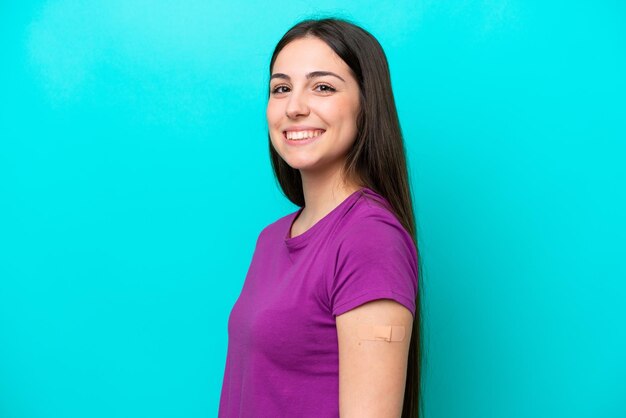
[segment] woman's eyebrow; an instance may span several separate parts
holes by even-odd
[[[306,78],[309,79],[316,77],[329,76],[333,76],[345,82],[343,78],[336,74],[332,72],[328,71],[314,71],[307,74],[306,73]],[[277,78],[283,79],[290,80],[290,77],[288,75],[281,73],[274,73],[270,78],[270,80]]]

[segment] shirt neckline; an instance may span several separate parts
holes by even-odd
[[[317,232],[323,228],[326,223],[331,219],[342,209],[357,199],[364,192],[369,191],[368,187],[364,187],[357,190],[347,197],[327,214],[319,220],[308,229],[299,235],[294,237],[290,237],[291,230],[294,222],[305,207],[302,207],[290,215],[288,219],[286,232],[283,234],[285,243],[288,248],[293,249],[299,248],[306,244]]]

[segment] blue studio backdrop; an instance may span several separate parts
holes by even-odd
[[[371,31],[385,48],[406,144],[423,267],[425,360],[424,407],[426,418],[626,417],[626,271],[625,267],[626,5],[623,1],[437,1],[251,2],[111,0],[0,1],[0,418],[211,417],[217,414],[227,346],[227,319],[245,278],[258,233],[267,224],[296,209],[281,193],[270,169],[265,116],[269,60],[274,45],[290,26],[302,18],[332,15],[349,19]]]

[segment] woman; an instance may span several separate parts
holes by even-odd
[[[271,59],[267,115],[271,163],[282,190],[300,209],[270,224],[260,232],[242,291],[228,320],[229,344],[219,411],[219,417],[418,417],[420,378],[420,325],[418,285],[418,254],[413,211],[402,137],[392,92],[387,61],[381,46],[371,34],[344,19],[304,20],[290,29],[277,44]]]

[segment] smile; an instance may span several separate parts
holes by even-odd
[[[311,138],[317,137],[324,133],[324,130],[304,130],[300,131],[284,131],[284,135],[286,139],[294,141],[305,140]]]

